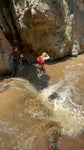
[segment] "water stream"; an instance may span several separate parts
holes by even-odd
[[[23,69],[21,74],[21,78],[13,79],[6,79],[0,82],[0,150],[44,150],[50,150],[49,143],[49,139],[52,146],[52,142],[56,150],[56,140],[59,138],[60,134],[65,134],[75,138],[75,137],[84,132],[84,79],[84,54],[77,57],[63,59],[59,62],[45,64],[46,71],[46,75],[42,76],[40,80],[37,77],[37,71],[35,66],[27,66]]]

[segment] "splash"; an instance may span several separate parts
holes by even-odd
[[[65,70],[63,70],[64,74],[64,76],[60,78],[60,80],[55,84],[51,86],[50,86],[42,91],[42,93],[44,96],[45,101],[46,101],[52,104],[52,103],[54,104],[54,108],[55,120],[60,122],[63,127],[63,133],[76,136],[79,133],[83,132],[84,126],[84,108],[83,97],[83,93],[81,93],[81,90],[79,86],[78,85],[80,81],[81,75],[81,73],[79,69],[80,68],[75,69],[75,67],[84,67],[82,63],[74,63],[72,62],[71,64],[66,66]],[[83,88],[83,85],[80,86]]]

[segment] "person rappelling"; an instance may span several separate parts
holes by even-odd
[[[44,64],[46,63],[46,60],[50,59],[49,55],[45,52],[43,52],[41,56],[37,57],[37,62],[38,62],[37,66],[38,70],[39,73],[37,75],[39,79],[40,79],[40,78],[45,72]]]

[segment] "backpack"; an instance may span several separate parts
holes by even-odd
[[[37,57],[37,62],[40,63],[41,63],[41,56]]]
[[[38,58],[37,56],[37,61],[39,65],[43,66],[45,64],[45,60],[43,63],[42,61],[44,57],[45,56],[39,56]]]

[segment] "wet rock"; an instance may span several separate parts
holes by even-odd
[[[61,97],[55,92],[54,92],[48,97],[49,101],[52,100],[56,99],[57,97],[57,99]]]

